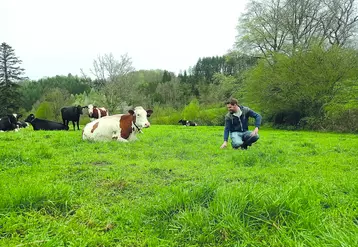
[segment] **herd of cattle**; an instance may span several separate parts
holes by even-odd
[[[151,126],[147,118],[154,112],[151,110],[146,110],[140,106],[134,108],[134,110],[129,110],[127,114],[116,114],[110,116],[108,110],[103,107],[96,107],[91,104],[83,107],[79,105],[77,106],[63,107],[61,110],[61,114],[63,123],[36,118],[34,114],[30,114],[24,121],[18,120],[23,116],[19,114],[11,114],[0,118],[0,131],[17,131],[21,128],[24,128],[31,124],[34,130],[69,130],[69,122],[72,122],[74,131],[76,127],[79,131],[79,123],[80,117],[83,113],[83,109],[88,109],[88,114],[91,120],[88,124],[86,124],[82,132],[82,140],[104,141],[106,140],[129,141],[136,140],[136,134],[140,132],[142,128],[147,128]],[[198,125],[194,122],[186,120],[181,120],[177,123],[187,126],[196,126]]]

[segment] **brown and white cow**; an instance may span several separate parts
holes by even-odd
[[[109,116],[109,113],[107,109],[103,107],[100,107],[94,106],[91,104],[89,105],[88,106],[88,114],[92,121],[95,119],[98,119],[102,117]]]
[[[107,141],[114,140],[124,142],[137,140],[136,135],[143,128],[147,128],[151,126],[147,118],[154,112],[151,110],[145,110],[140,105],[133,110],[129,110],[127,114],[120,114],[103,117],[93,121],[89,123],[84,127],[82,135],[82,140],[103,141]]]

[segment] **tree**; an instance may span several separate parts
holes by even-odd
[[[98,90],[105,95],[106,102],[104,103],[110,112],[117,112],[115,111],[123,107],[124,105],[131,104],[136,95],[135,96],[136,90],[132,90],[137,86],[135,81],[132,80],[132,72],[134,71],[134,67],[132,65],[132,61],[128,54],[121,55],[121,59],[119,61],[115,59],[112,53],[99,56],[94,60],[92,69],[90,69],[91,73],[96,77],[95,83]]]
[[[163,83],[171,81],[172,78],[171,73],[166,70],[164,70],[162,78],[162,81],[161,82]]]
[[[268,65],[267,60],[261,60],[258,65],[247,74],[247,78],[244,89],[246,89],[245,100],[251,101],[253,106],[256,103],[258,107],[264,115],[274,117],[279,114],[287,112],[298,112],[301,117],[311,117],[321,121],[325,113],[325,108],[337,95],[338,90],[344,81],[352,79],[355,83],[358,76],[358,69],[356,65],[358,62],[358,54],[355,50],[334,46],[327,50],[320,46],[315,46],[309,51],[297,51],[294,56],[289,56],[285,54],[275,53],[274,58],[276,62],[272,65]],[[351,99],[355,100],[357,96],[355,95]],[[348,98],[348,93],[344,95]]]
[[[24,69],[19,66],[22,62],[15,54],[14,49],[10,46],[4,42],[0,47],[0,107],[0,115],[11,113],[18,111],[20,104],[20,99],[18,90],[19,86],[18,83],[27,78],[22,76],[24,73]]]
[[[48,102],[50,105],[50,109],[52,112],[51,116],[55,116],[53,120],[60,121],[62,120],[60,112],[61,112],[61,108],[68,105],[70,105],[74,102],[70,102],[70,94],[66,89],[56,88],[52,88],[52,89],[46,92],[45,93],[42,98],[40,102]]]
[[[95,76],[100,88],[101,87],[104,86],[106,82],[111,82],[115,81],[118,77],[126,75],[135,70],[133,66],[132,67],[132,62],[130,57],[126,54],[121,55],[120,61],[115,59],[112,53],[107,54],[102,55],[104,56],[98,55],[97,58],[93,62],[93,68],[89,70]]]
[[[333,45],[346,46],[353,38],[357,33],[358,12],[355,6],[357,0],[273,0],[269,1],[263,0],[251,0],[246,11],[239,20],[238,29],[237,48],[244,52],[250,51],[254,53],[261,53],[266,57],[270,56],[274,52],[280,52],[290,55],[294,54],[297,50],[309,49],[312,44],[326,45],[328,47]]]
[[[326,20],[323,26],[327,37],[330,44],[335,45],[343,46],[348,43],[349,43],[351,38],[356,35],[358,17],[357,13],[356,2],[355,0],[326,0],[325,3],[327,9],[326,16]]]

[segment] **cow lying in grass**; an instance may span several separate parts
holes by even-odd
[[[17,115],[15,114],[10,114],[6,116],[0,118],[0,131],[9,131],[13,130],[18,131],[17,124]]]
[[[147,118],[154,112],[151,110],[145,110],[140,106],[133,110],[129,110],[127,114],[119,114],[100,118],[89,123],[84,127],[82,135],[82,140],[103,141],[107,141],[114,140],[124,142],[133,141],[137,139],[136,134],[141,131],[142,128],[147,128],[151,126]]]
[[[25,122],[29,122],[33,127],[33,128],[35,131],[40,130],[68,130],[69,128],[69,127],[63,124],[57,122],[46,120],[35,118],[34,114],[30,114],[25,120]]]
[[[183,119],[180,120],[177,122],[183,124],[181,125],[192,126],[197,126],[197,123],[196,123],[192,121],[186,120],[181,120]]]

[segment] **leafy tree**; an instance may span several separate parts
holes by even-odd
[[[61,116],[60,109],[65,106],[71,105],[74,102],[70,102],[70,95],[68,91],[64,89],[58,88],[53,88],[45,93],[41,100],[41,102],[47,102],[50,104],[51,116],[55,120],[59,121],[62,119]]]
[[[162,80],[163,83],[171,81],[172,77],[172,76],[169,71],[164,70]]]
[[[232,76],[226,76],[217,72],[213,77],[213,83],[209,84],[203,83],[199,84],[199,91],[200,95],[199,98],[201,103],[208,105],[215,103],[221,103],[221,104],[231,97],[235,97],[242,98],[238,95],[242,90],[242,83],[236,77]]]
[[[0,47],[0,107],[0,116],[9,113],[13,113],[17,111],[20,107],[20,95],[18,91],[19,86],[18,83],[27,78],[22,76],[24,73],[24,69],[19,66],[22,62],[18,57],[16,57],[14,49],[9,45],[4,42]]]
[[[197,99],[193,99],[183,110],[182,114],[183,116],[183,118],[190,120],[196,120],[199,115],[200,111],[200,107],[199,103]]]
[[[251,70],[248,74],[248,78],[245,83],[246,99],[251,102],[257,103],[264,115],[273,117],[286,112],[297,112],[300,118],[305,117],[312,117],[322,120],[325,113],[324,108],[335,96],[337,92],[337,88],[342,82],[351,78],[355,80],[358,76],[358,70],[356,66],[358,62],[357,52],[353,50],[334,46],[327,50],[320,46],[316,46],[309,51],[301,51],[292,56],[276,53],[273,57],[274,62],[273,65],[264,60],[260,61],[258,66]]]

